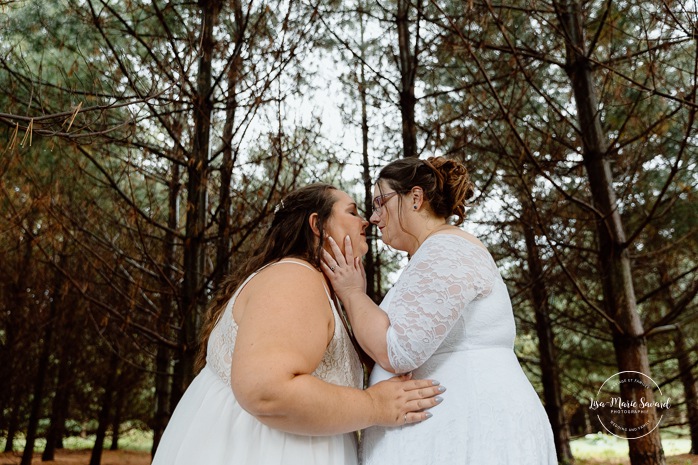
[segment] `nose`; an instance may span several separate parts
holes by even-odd
[[[369,218],[370,223],[377,225],[380,220],[379,214],[375,211],[374,211]]]

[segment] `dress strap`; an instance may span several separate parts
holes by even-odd
[[[335,316],[335,324],[338,318],[341,322],[343,327],[362,363],[369,365],[372,361],[359,345],[354,335],[345,312],[336,296],[333,297],[324,283],[322,284]],[[309,269],[317,271],[317,270],[306,263],[296,261],[289,259],[285,259],[264,266],[272,266],[281,263],[292,263],[303,266]],[[264,267],[259,270],[260,272]]]
[[[317,269],[305,263],[289,259],[282,259],[282,260],[268,264],[261,268],[259,271],[268,266],[272,266],[277,264],[286,263],[291,263],[302,266],[309,269],[314,271],[318,271]],[[323,282],[323,287],[325,291],[327,297],[334,308],[335,306],[333,300],[329,291],[325,284]]]

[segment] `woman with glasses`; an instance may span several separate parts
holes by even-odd
[[[409,262],[380,305],[376,305],[365,295],[365,281],[361,262],[353,257],[353,241],[345,237],[344,252],[331,240],[332,254],[324,253],[323,271],[330,279],[347,312],[358,343],[377,363],[370,377],[371,386],[396,373],[411,373],[418,378],[437,378],[449,387],[448,404],[432,408],[433,417],[428,423],[370,427],[362,435],[363,464],[416,464],[524,464],[537,465],[557,463],[551,427],[541,402],[520,366],[513,350],[515,326],[509,294],[493,259],[483,244],[475,236],[448,222],[452,216],[458,226],[464,222],[466,201],[473,195],[473,188],[464,165],[437,156],[424,160],[412,158],[394,161],[381,170],[374,192],[373,212],[369,220],[380,229],[384,244],[409,253]]]
[[[356,464],[357,455],[354,431],[373,425],[391,426],[423,421],[431,415],[424,411],[440,402],[436,395],[445,389],[431,380],[411,380],[409,376],[396,377],[363,391],[363,370],[344,321],[338,310],[332,290],[320,269],[321,253],[329,237],[350,237],[358,256],[367,252],[365,229],[368,223],[359,216],[356,204],[349,195],[329,185],[316,184],[296,190],[282,200],[259,247],[239,273],[231,277],[211,306],[202,333],[201,370],[181,399],[158,446],[153,463],[157,465],[219,465]]]

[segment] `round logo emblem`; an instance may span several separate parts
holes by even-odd
[[[657,428],[671,405],[670,398],[665,397],[657,383],[650,377],[640,372],[630,371],[624,371],[615,374],[605,380],[590,403],[589,409],[598,419],[605,431],[615,436],[625,439],[637,439],[649,434]],[[620,390],[629,390],[643,388],[653,392],[653,398],[647,399],[644,395],[636,400],[624,400]],[[656,409],[656,416],[651,414],[652,408]]]

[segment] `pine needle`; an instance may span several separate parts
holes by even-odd
[[[30,148],[32,144],[33,126],[33,117],[29,122],[29,123],[25,132],[25,134],[20,144],[20,146],[25,147],[25,143],[26,143],[28,138],[29,147],[30,145]]]
[[[74,110],[70,118],[69,125],[68,123],[68,128],[66,129],[66,133],[69,132],[70,128],[71,128],[74,121],[82,106],[82,102],[80,102]]]
[[[3,154],[11,151],[16,147],[17,143],[17,139],[19,127],[19,123],[16,123],[14,130],[11,135],[9,141],[8,145],[4,151]]]

